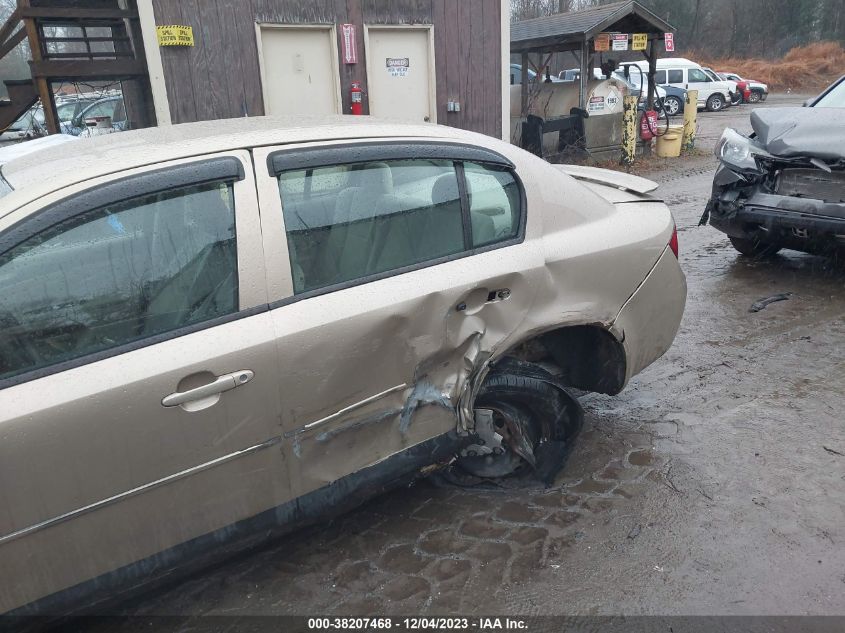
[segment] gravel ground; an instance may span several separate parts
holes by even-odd
[[[703,153],[688,160],[668,162],[648,175],[661,183],[658,193],[674,211],[680,233],[681,261],[689,283],[688,307],[674,347],[617,397],[586,396],[587,424],[571,459],[551,489],[484,491],[438,487],[428,481],[381,497],[334,523],[304,531],[132,605],[127,612],[135,615],[282,614],[707,614],[845,614],[845,345],[844,267],[820,258],[788,251],[771,261],[757,262],[738,256],[720,232],[697,224],[709,193],[716,158]],[[699,147],[709,153],[726,125],[748,132],[749,105],[700,116]],[[748,312],[753,301],[781,292],[793,292],[790,300],[772,304],[758,314]],[[806,96],[774,96],[760,107],[801,103]]]

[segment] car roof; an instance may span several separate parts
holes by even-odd
[[[245,148],[333,140],[360,140],[389,137],[415,137],[463,140],[505,151],[511,146],[491,137],[450,127],[425,123],[413,123],[367,117],[333,116],[316,116],[254,117],[207,121],[150,128],[94,137],[63,147],[61,152],[44,149],[11,161],[2,166],[2,175],[17,192],[25,191],[27,200],[31,200],[72,184],[132,168],[178,159]],[[0,200],[0,205],[15,196],[15,192]]]
[[[77,141],[81,139],[76,136],[61,134],[56,134],[33,139],[23,142],[0,147],[0,166],[49,147],[54,147],[72,141]]]
[[[664,66],[668,65],[680,67],[700,67],[700,64],[685,58],[657,58],[657,66]],[[648,61],[636,61],[632,62],[623,62],[619,65],[629,65],[648,66]]]

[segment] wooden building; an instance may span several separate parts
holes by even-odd
[[[363,113],[387,117],[426,120],[504,138],[508,137],[509,0],[139,0],[138,7],[158,125],[266,114],[352,113],[353,81],[360,86]],[[192,26],[193,45],[158,45],[156,26]]]

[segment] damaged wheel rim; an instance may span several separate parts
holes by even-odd
[[[511,476],[535,466],[534,449],[539,440],[539,431],[528,415],[517,407],[504,403],[499,403],[496,408],[476,409],[476,421],[478,434],[474,442],[462,451],[457,464],[469,474],[483,478],[499,478]]]

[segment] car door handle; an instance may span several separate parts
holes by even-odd
[[[162,405],[166,407],[172,407],[181,405],[227,391],[233,389],[249,382],[254,376],[254,372],[250,370],[242,370],[232,373],[219,376],[212,382],[202,386],[182,392],[176,392],[167,396],[162,399]]]
[[[456,311],[461,312],[466,312],[469,314],[473,314],[487,304],[506,300],[510,298],[511,294],[510,289],[506,288],[498,289],[490,291],[485,288],[478,288],[468,295],[466,299],[457,304]]]

